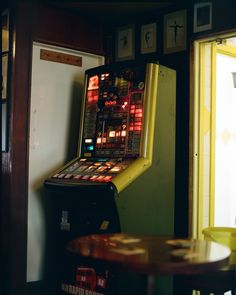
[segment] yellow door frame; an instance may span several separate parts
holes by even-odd
[[[192,59],[194,59],[192,75],[193,75],[191,93],[193,98],[190,102],[190,157],[189,161],[190,165],[189,181],[190,205],[189,209],[190,231],[190,236],[197,238],[202,238],[202,229],[207,226],[214,226],[214,206],[215,184],[215,144],[216,108],[215,104],[216,90],[216,54],[221,53],[236,57],[236,48],[231,46],[226,46],[224,42],[218,42],[215,37],[208,38],[194,42],[193,53]],[[220,36],[222,40],[231,37],[233,34]],[[206,156],[209,151],[209,157]]]

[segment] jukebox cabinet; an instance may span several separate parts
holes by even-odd
[[[173,234],[174,210],[175,140],[175,71],[157,63],[140,64],[123,64],[107,65],[87,70],[85,74],[86,80],[85,84],[83,105],[81,115],[81,129],[78,147],[78,157],[56,171],[44,182],[54,201],[56,215],[55,219],[59,233],[62,252],[65,250],[65,246],[68,241],[79,236],[97,233],[119,232],[120,231],[153,234]],[[86,280],[86,272],[87,266],[83,265],[76,269],[77,284],[77,293],[84,288],[81,281]],[[61,288],[63,292],[70,293],[68,284],[62,281]],[[94,271],[89,267],[90,276],[96,277]],[[93,282],[92,284],[95,291],[100,287]],[[101,281],[106,281],[104,273]],[[96,276],[102,277],[101,273]]]

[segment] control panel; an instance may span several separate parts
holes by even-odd
[[[105,183],[112,182],[117,175],[121,175],[124,170],[141,157],[141,146],[143,138],[144,119],[145,91],[146,65],[138,65],[130,67],[121,67],[113,68],[108,66],[89,70],[86,73],[86,78],[84,98],[82,114],[82,125],[80,134],[79,149],[79,157],[75,159],[50,177],[53,182],[80,184]],[[133,175],[137,172],[139,168],[134,168]],[[142,167],[147,167],[147,163],[139,165]],[[129,175],[128,179],[132,179]]]
[[[128,68],[123,70],[99,73],[88,77],[86,93],[86,101],[84,117],[81,152],[81,157],[124,157],[135,158],[139,156],[143,116],[143,103],[144,91],[145,69],[137,68],[132,69]]]
[[[101,159],[87,158],[80,158],[72,163],[61,171],[53,175],[52,178],[56,179],[60,179],[60,181],[65,182],[69,181],[73,183],[81,183],[89,181],[90,182],[109,182],[119,173],[125,170],[131,163],[134,159],[113,158],[115,159],[99,158]]]

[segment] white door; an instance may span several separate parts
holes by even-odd
[[[29,165],[28,196],[28,237],[27,270],[27,281],[34,281],[41,280],[43,275],[44,258],[45,250],[45,235],[46,231],[45,214],[43,207],[44,198],[43,191],[43,184],[45,179],[58,168],[76,156],[79,130],[80,115],[80,111],[84,80],[84,73],[86,69],[102,65],[105,62],[103,57],[58,47],[50,46],[34,42],[33,47],[31,89],[30,128]],[[55,52],[74,56],[78,56],[82,58],[82,67],[40,59],[40,51],[44,49]]]

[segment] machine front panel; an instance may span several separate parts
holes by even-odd
[[[80,157],[53,175],[50,179],[54,182],[77,184],[92,184],[97,183],[104,184],[112,181],[115,177],[126,169],[136,159],[140,157],[140,151],[143,128],[144,100],[146,65],[140,66],[118,68],[104,67],[95,69],[95,71],[87,71],[87,83],[85,86],[85,104],[83,112],[83,127],[81,131]]]
[[[103,157],[116,158],[120,157],[137,158],[140,152],[140,145],[143,117],[144,79],[145,81],[145,69],[138,67],[133,69],[127,68],[115,71],[106,71],[96,74],[88,75],[88,83],[86,89],[86,101],[84,115],[84,120],[82,138],[81,157]]]
[[[68,182],[77,184],[82,183],[87,183],[85,182],[91,183],[95,182],[104,183],[110,182],[118,174],[125,170],[131,163],[134,159],[110,158],[112,159],[104,158],[80,158],[72,163],[67,167],[61,171],[53,175],[51,179],[59,180],[64,183]]]

